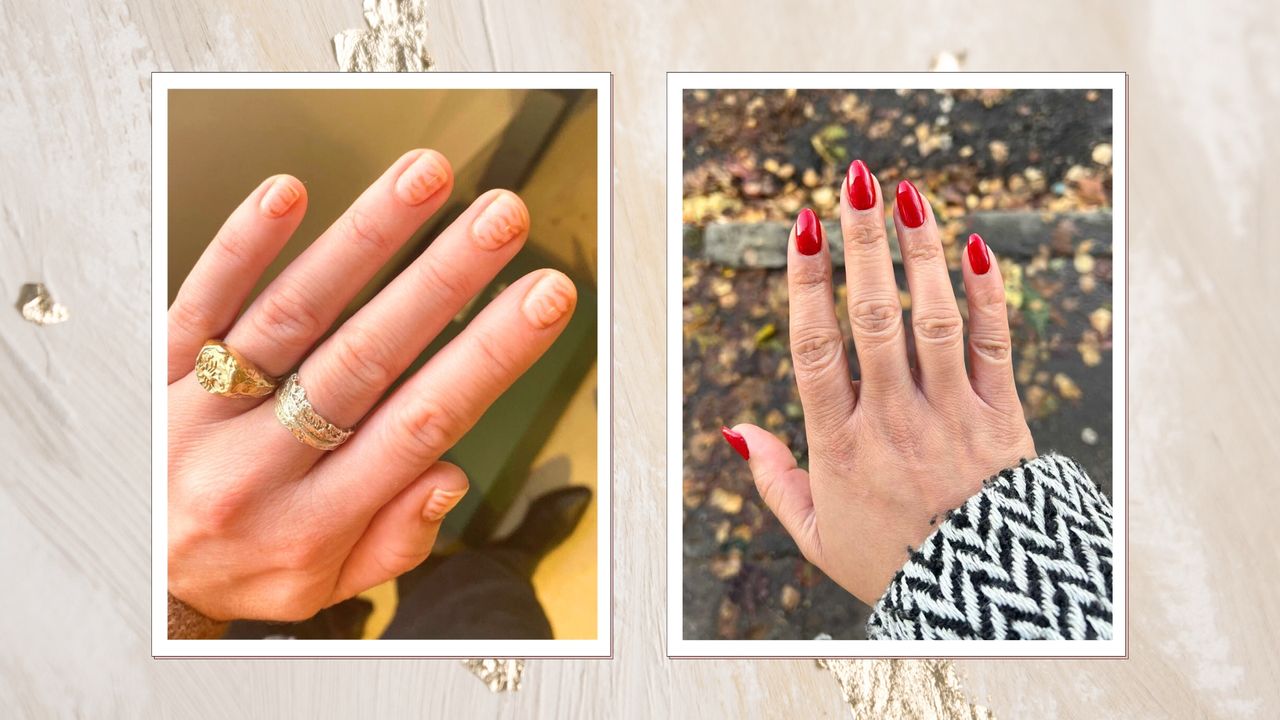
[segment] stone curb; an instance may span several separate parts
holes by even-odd
[[[1112,214],[1108,211],[1066,213],[1055,215],[1026,211],[1010,212],[992,211],[972,214],[963,219],[966,225],[965,235],[974,231],[983,236],[999,256],[1023,259],[1032,257],[1041,245],[1049,244],[1059,224],[1068,223],[1074,226],[1070,234],[1074,245],[1087,238],[1095,241],[1091,254],[1108,257],[1112,251]],[[786,246],[792,226],[788,223],[769,221],[754,223],[715,223],[703,227],[690,224],[683,225],[683,243],[686,256],[699,257],[724,266],[747,268],[781,268],[786,266]],[[826,220],[823,224],[835,266],[844,266],[843,244],[838,220]],[[895,263],[902,263],[893,223],[886,223],[892,257]]]

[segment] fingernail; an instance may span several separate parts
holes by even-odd
[[[301,195],[294,179],[286,176],[276,178],[261,199],[260,204],[260,209],[267,218],[278,218],[286,214],[296,203]]]
[[[974,233],[969,236],[967,243],[967,249],[970,266],[975,274],[982,275],[986,273],[990,268],[990,258],[987,246],[983,240],[978,234]]]
[[[803,208],[798,216],[795,225],[796,247],[800,253],[807,256],[814,255],[820,251],[822,243],[822,228],[815,213],[809,208]]]
[[[486,206],[473,224],[473,235],[478,245],[486,249],[497,249],[514,239],[527,228],[528,222],[527,212],[522,202],[514,195],[504,192]]]
[[[573,308],[576,302],[576,290],[572,282],[560,272],[551,271],[545,273],[533,286],[524,298],[521,308],[523,313],[530,323],[539,329],[546,328],[554,324]]]
[[[919,228],[925,221],[925,214],[922,197],[919,192],[910,181],[904,180],[898,184],[896,196],[897,206],[899,215],[905,225],[910,228]]]
[[[402,172],[395,185],[395,193],[402,202],[412,206],[420,205],[431,197],[445,185],[449,175],[449,171],[441,155],[433,151],[425,151],[420,155]]]
[[[876,185],[867,166],[861,159],[852,161],[847,171],[846,182],[847,192],[850,204],[857,210],[867,210],[874,206],[877,192]]]
[[[721,431],[724,438],[744,460],[748,460],[750,453],[744,437],[739,433],[726,426],[722,426]]]
[[[455,491],[450,491],[433,488],[423,509],[423,516],[425,520],[432,522],[440,521],[450,511],[457,505],[465,494],[467,490]]]

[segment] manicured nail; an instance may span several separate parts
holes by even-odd
[[[857,210],[867,210],[875,205],[877,190],[876,185],[868,168],[862,160],[858,159],[853,161],[847,170],[846,183],[847,192],[850,204]]]
[[[450,170],[444,158],[438,153],[428,150],[419,155],[401,174],[395,185],[395,193],[402,202],[412,206],[420,205],[431,197],[445,185],[449,176]]]
[[[816,215],[810,208],[803,208],[798,216],[795,225],[796,247],[800,253],[807,256],[816,254],[820,251],[822,244],[823,231]]]
[[[275,178],[268,190],[260,200],[260,210],[267,218],[278,218],[286,214],[295,204],[301,196],[296,180],[288,176],[280,176]]]
[[[431,523],[439,521],[458,504],[467,490],[451,491],[433,488],[423,509],[423,518]]]
[[[896,197],[899,216],[908,228],[917,228],[925,223],[925,214],[922,197],[911,181],[903,180],[898,184]]]
[[[576,302],[576,289],[572,282],[563,274],[555,271],[547,271],[536,282],[526,295],[522,303],[521,309],[527,320],[538,329],[550,327],[571,311]]]
[[[978,275],[984,275],[990,268],[990,257],[986,243],[983,240],[978,234],[974,233],[969,236],[967,243],[967,251],[970,265],[974,273]]]
[[[724,438],[744,460],[748,460],[750,453],[744,437],[739,433],[726,426],[722,426],[721,431]]]
[[[527,210],[522,202],[516,195],[504,191],[484,208],[472,226],[473,235],[478,245],[486,249],[498,249],[514,239],[527,229],[529,223]]]

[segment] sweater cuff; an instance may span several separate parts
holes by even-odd
[[[1112,505],[1077,463],[1062,456],[1049,453],[988,478],[980,492],[950,514],[896,574],[868,620],[867,632],[870,639],[1109,639],[1112,634]]]
[[[213,620],[169,593],[168,598],[168,639],[219,639],[225,634],[229,626],[229,622]]]

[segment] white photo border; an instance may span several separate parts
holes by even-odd
[[[667,74],[667,440],[668,656],[675,658],[781,658],[785,657],[918,658],[1121,658],[1128,657],[1127,544],[1128,499],[1126,394],[1127,390],[1127,74],[1123,72],[1021,72],[699,73],[671,72]],[[683,405],[682,329],[683,99],[685,91],[720,89],[779,90],[790,89],[1012,89],[1094,89],[1112,92],[1113,348],[1112,352],[1113,410],[1113,457],[1114,556],[1113,573],[1114,636],[1108,640],[1003,640],[981,641],[930,640],[920,641],[876,640],[688,640],[683,637]]]
[[[153,292],[152,369],[152,653],[155,658],[339,657],[344,658],[612,658],[612,414],[613,365],[611,361],[612,273],[612,75],[606,72],[400,73],[281,73],[269,72],[189,73],[152,73],[152,288]],[[597,91],[597,241],[598,245],[597,376],[597,634],[593,640],[532,640],[180,640],[167,638],[167,457],[166,326],[168,287],[168,92],[180,89],[392,89],[437,90],[579,89]]]

